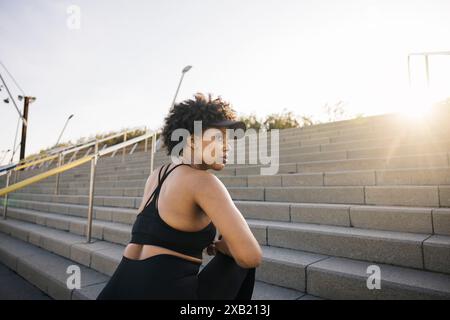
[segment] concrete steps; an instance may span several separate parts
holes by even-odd
[[[363,229],[355,227],[347,227],[264,220],[260,220],[246,219],[260,245],[297,250],[379,263],[383,263],[441,272],[450,273],[450,264],[445,263],[450,260],[450,237],[446,236],[421,233],[411,233]],[[13,208],[10,212],[9,217],[16,220],[46,226],[50,228],[67,231],[79,235],[85,235],[86,225],[86,218],[76,217],[54,213],[44,213],[34,210]],[[125,245],[130,242],[131,224],[98,220],[94,220],[92,235],[97,239],[119,244]],[[1,222],[0,223],[0,230],[3,230]]]
[[[341,143],[331,144],[326,147],[318,145],[318,149],[311,149],[307,153],[303,153],[299,147],[295,147],[285,150],[281,149],[280,156],[280,163],[305,162],[331,160],[356,159],[375,157],[380,158],[419,154],[446,153],[450,150],[449,132],[441,138],[445,140],[432,140],[431,144],[429,139],[422,143],[418,143],[417,139],[413,139],[410,144],[403,144],[395,139],[391,142],[384,140],[378,140],[377,146],[368,148],[371,142],[363,140],[357,144],[354,141],[348,142],[344,145]],[[120,169],[126,167],[131,168],[135,166],[139,168],[145,168],[149,167],[149,153],[141,152],[137,152],[132,155],[127,155],[124,159],[127,161],[122,162],[122,155],[114,158],[106,157],[101,158],[98,168],[99,172],[103,170]],[[160,164],[169,160],[169,157],[162,152],[157,152],[155,156],[156,164]],[[88,172],[89,166],[85,165],[72,170],[79,173],[84,171]],[[20,176],[27,177],[30,172],[24,170]],[[231,164],[228,166],[234,166],[241,167],[242,165],[235,165]],[[0,177],[0,181],[5,178]]]
[[[422,185],[388,185],[386,186],[310,186],[288,187],[228,187],[231,197],[235,200],[286,202],[331,203],[373,205],[418,206],[443,207],[450,207],[450,185],[436,185],[432,186]],[[139,201],[138,208],[142,197],[142,189],[138,188],[97,188],[94,203],[115,206],[133,207],[135,202]],[[69,203],[85,204],[87,200],[88,188],[69,189],[70,194],[61,193],[57,195]],[[44,198],[54,192],[55,188],[46,188],[44,192],[32,193],[26,190],[9,194],[9,199],[22,199],[28,195]]]
[[[376,158],[333,160],[291,163],[283,163],[279,165],[279,170],[278,174],[307,173],[323,173],[361,171],[379,170],[410,169],[440,169],[444,170],[450,166],[450,158],[449,153],[433,153],[431,154],[424,154],[385,158]],[[122,180],[146,179],[150,172],[150,168],[149,164],[135,167],[131,162],[128,168],[116,166],[107,169],[102,169],[101,160],[96,171],[96,181],[101,182],[121,179]],[[268,167],[264,165],[245,165],[247,166],[227,167],[219,172],[214,172],[218,177],[239,176],[251,176],[260,175],[262,167]],[[90,166],[88,163],[60,175],[60,183],[67,181],[87,181],[90,175],[89,171],[81,171]],[[20,171],[18,181],[37,174],[48,169],[42,169],[32,173]],[[55,181],[56,177],[52,176],[38,183],[48,183]],[[260,179],[270,179],[262,175]]]
[[[312,299],[316,297],[332,299],[450,299],[450,129],[450,110],[443,110],[431,119],[411,123],[396,115],[384,115],[317,125],[305,128],[281,130],[279,136],[280,162],[278,174],[269,176],[261,175],[262,164],[230,164],[223,170],[215,173],[228,189],[236,205],[242,213],[263,250],[263,264],[258,268],[254,299]],[[55,176],[9,195],[8,220],[0,221],[0,239],[13,244],[10,248],[0,242],[0,260],[14,256],[14,245],[32,250],[37,258],[16,257],[14,261],[22,261],[21,273],[29,272],[28,279],[45,284],[54,297],[79,298],[93,298],[114,270],[129,239],[131,228],[142,200],[144,184],[150,172],[150,152],[144,153],[142,143],[133,154],[122,157],[121,150],[113,157],[104,157],[99,160],[96,172],[93,231],[94,243],[87,245],[85,239],[90,163],[60,175],[59,194],[54,194]],[[82,264],[94,277],[79,291],[65,292],[52,275],[43,275],[47,254],[53,265]],[[381,269],[381,290],[368,290],[366,283],[373,265]],[[50,167],[19,172],[19,181],[55,166],[54,162]],[[155,168],[170,159],[162,149],[155,156]],[[243,152],[249,149],[237,147],[232,152]],[[204,265],[212,258],[204,254]],[[5,178],[0,177],[0,186]]]
[[[432,233],[446,235],[450,235],[450,208],[384,206],[331,204],[246,201],[234,201],[245,218],[287,222],[293,222],[345,226],[352,226],[367,229],[423,233]],[[34,209],[43,212],[67,214],[82,217],[87,217],[87,205],[62,202],[62,196],[53,196],[37,195],[36,200],[26,200],[12,199],[9,208],[14,209]],[[138,203],[131,208],[106,206],[95,204],[93,208],[95,218],[101,220],[132,224],[137,213]],[[29,194],[26,198],[31,197]]]
[[[298,203],[245,201],[234,201],[245,218],[257,220],[262,220],[318,224],[336,226],[355,227],[365,229],[446,235],[450,235],[450,208],[414,207],[386,206],[354,205],[330,204]],[[86,205],[57,202],[53,197],[53,201],[13,200],[10,204],[8,212],[17,212],[21,209],[35,210],[44,213],[57,213],[86,218],[88,209]],[[133,223],[137,214],[137,208],[113,207],[94,205],[93,210],[94,219],[129,224]]]
[[[84,243],[84,238],[65,232],[25,222],[10,219],[1,223],[2,228],[8,224],[8,238],[1,234],[0,255],[3,261],[7,261],[12,253],[20,255],[20,251],[6,239],[15,238],[34,245],[26,248],[35,252],[37,246],[43,250],[39,251],[41,258],[26,256],[26,264],[38,274],[29,271],[28,279],[51,296],[58,299],[71,297],[63,288],[66,277],[59,280],[59,284],[54,284],[38,273],[47,273],[49,265],[53,276],[63,275],[69,264],[77,263],[90,268],[82,269],[82,273],[94,271],[83,289],[89,289],[90,294],[84,293],[80,298],[93,298],[101,289],[107,279],[104,277],[112,274],[120,260],[124,246],[118,245],[104,241],[99,241],[89,244]],[[272,285],[257,285],[264,289],[276,287],[279,289],[294,290],[298,292],[287,291],[297,299],[305,296],[300,292],[315,292],[316,296],[329,297],[334,299],[347,298],[358,299],[362,290],[365,296],[373,296],[371,292],[365,288],[367,263],[351,259],[339,259],[331,257],[293,250],[263,246],[264,259],[261,267],[257,269],[257,280]],[[446,275],[385,265],[380,265],[382,272],[382,285],[393,288],[386,292],[382,289],[377,298],[404,298],[405,294],[411,299],[429,299],[450,298],[450,276]],[[337,272],[341,272],[342,276],[330,283],[328,279],[324,284],[322,279],[331,278]],[[13,263],[7,265],[22,274],[20,262],[16,262],[16,269]],[[348,288],[356,286],[360,290],[349,292]],[[333,293],[323,288],[332,285]],[[265,297],[272,297],[277,295],[265,293]],[[416,281],[423,278],[427,281]]]
[[[11,220],[7,222],[12,227],[10,235],[0,233],[0,259],[10,268],[30,282],[55,299],[74,300],[95,299],[107,282],[120,261],[124,246],[110,244],[103,241],[98,241],[87,245],[81,236],[72,236],[66,232],[54,230],[39,226]],[[274,299],[290,300],[315,298],[297,290],[279,286],[257,280],[252,299]],[[81,289],[68,289],[66,283],[68,277],[67,268],[74,264],[80,267],[81,275]],[[68,250],[62,249],[64,245]],[[207,263],[201,265],[202,269]]]
[[[226,187],[284,187],[307,186],[360,186],[383,185],[450,185],[450,167],[437,167],[433,168],[395,169],[327,172],[302,173],[282,174],[263,176],[256,175],[252,176],[243,175],[237,176],[227,176],[223,175],[219,177]],[[124,174],[123,176],[117,176],[117,180],[111,179],[109,175],[100,176],[96,179],[95,188],[97,192],[101,193],[103,189],[137,189],[137,196],[143,195],[143,190],[148,176],[141,176],[137,179],[130,180],[128,175]],[[72,190],[79,191],[77,194],[84,194],[89,187],[89,180],[85,179],[78,179],[75,181],[64,176],[59,183],[59,189],[61,194],[74,194]],[[49,181],[47,179],[38,183],[19,190],[18,192],[49,193],[55,189],[55,181]]]
[[[66,272],[68,267],[75,264],[72,260],[63,258],[44,249],[35,246],[27,242],[0,233],[0,258],[2,262],[19,275],[54,299],[66,300],[71,299],[94,299],[98,294],[106,283],[108,277],[91,269],[78,264],[81,272],[81,287],[79,290],[73,289],[68,289],[66,282],[69,275]]]

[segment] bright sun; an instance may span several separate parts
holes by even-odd
[[[406,119],[416,120],[421,119],[425,117],[428,117],[432,109],[433,100],[428,92],[424,91],[416,91],[412,92],[406,100],[406,102],[400,110],[399,109],[400,113],[404,115]]]

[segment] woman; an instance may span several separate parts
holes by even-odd
[[[97,299],[223,299],[250,300],[253,292],[255,277],[255,268],[261,264],[262,250],[242,215],[236,207],[223,183],[207,169],[222,170],[227,162],[227,152],[230,146],[228,142],[230,129],[245,128],[245,124],[235,120],[235,114],[228,103],[224,102],[221,98],[211,99],[211,95],[196,94],[194,99],[190,99],[175,105],[166,118],[162,136],[169,155],[176,158],[178,164],[168,163],[155,170],[148,178],[139,212],[132,229],[131,242],[126,246],[121,262]],[[202,253],[206,247],[208,254],[216,256],[200,271]],[[178,129],[188,134],[177,153],[180,142],[172,137],[177,136]],[[201,121],[202,131],[199,135],[196,129],[199,123],[193,121]],[[214,240],[220,232],[219,240]]]

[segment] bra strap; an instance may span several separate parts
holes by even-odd
[[[172,168],[169,171],[168,169],[170,166],[170,162],[166,167],[163,175],[161,179],[161,172],[162,172],[165,165],[162,166],[159,171],[158,176],[158,184],[150,196],[147,202],[144,207],[144,210],[151,202],[155,201],[155,208],[157,205],[156,201],[159,195],[160,189],[162,184],[170,173],[177,167],[181,165],[187,165],[189,164],[181,163],[176,165]]]
[[[166,179],[168,175],[177,167],[183,165],[188,165],[190,164],[181,163],[174,166],[174,167],[169,170],[167,170],[170,165],[170,164],[168,165],[164,175],[163,180],[161,183],[165,180],[165,177]]]
[[[144,207],[144,209],[151,203],[154,198],[154,196],[156,193],[158,189],[161,182],[161,173],[163,170],[165,165],[163,165],[160,169],[158,173],[158,184],[151,194],[146,203]]]
[[[174,166],[174,167],[169,170],[168,169],[170,165],[171,164],[168,164],[161,180],[156,189],[157,189],[157,193],[156,191],[154,198],[155,198],[155,207],[157,210],[157,203],[159,196],[160,191],[163,183],[171,172],[176,168],[182,165],[187,165],[189,164],[181,163]]]

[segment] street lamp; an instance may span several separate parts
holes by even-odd
[[[24,100],[24,104],[23,115],[24,120],[22,124],[22,129],[21,142],[20,147],[21,145],[20,154],[20,160],[23,160],[25,157],[25,150],[27,133],[28,124],[27,126],[28,117],[28,113],[29,105],[35,101],[36,101],[36,97],[28,96],[18,96],[19,100]]]
[[[184,78],[184,74],[189,71],[192,67],[191,65],[186,65],[182,70],[182,72],[180,80],[172,102],[171,106],[169,110],[169,114],[173,107],[174,107],[177,95],[183,79]],[[155,149],[155,150],[159,150],[161,147],[162,145],[161,138],[160,136],[156,142]]]
[[[170,111],[174,107],[177,95],[183,79],[184,78],[184,74],[189,71],[192,67],[193,66],[188,65],[182,69],[182,73],[177,89],[171,106]]]
[[[71,114],[66,121],[66,122],[60,134],[55,146],[57,146],[64,131],[66,127],[68,122],[74,115],[75,114]]]
[[[8,94],[11,99],[16,110],[23,121],[23,122],[25,126],[27,125],[27,121],[26,117],[24,117],[17,106],[17,105],[12,95],[3,78],[1,74],[0,75],[0,79],[3,84],[2,83],[1,88],[5,88]],[[9,103],[9,99],[8,98],[4,100],[5,103]]]

